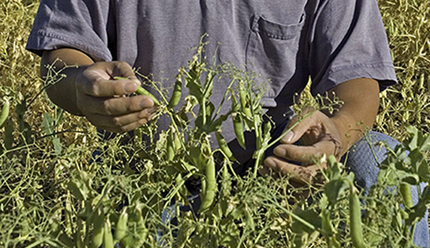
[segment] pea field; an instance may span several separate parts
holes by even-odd
[[[270,135],[271,122],[263,122],[260,100],[263,88],[254,83],[252,74],[244,72],[229,64],[212,65],[201,55],[205,44],[196,44],[195,55],[178,70],[173,94],[166,94],[156,81],[150,83],[160,94],[158,112],[152,121],[131,133],[103,139],[97,131],[85,118],[71,115],[51,103],[44,90],[62,79],[62,71],[49,66],[47,78],[39,78],[40,58],[24,49],[39,3],[34,0],[3,0],[0,4],[0,247],[105,247],[365,247],[415,247],[413,240],[414,228],[430,204],[430,188],[421,183],[430,183],[430,31],[430,0],[378,0],[389,41],[399,83],[381,93],[380,108],[373,129],[390,135],[404,144],[388,151],[388,157],[380,166],[381,171],[377,182],[366,196],[354,185],[354,175],[345,171],[345,166],[332,157],[324,157],[318,162],[326,164],[328,168],[322,172],[323,184],[293,187],[287,176],[258,176],[258,169],[262,162],[265,150],[278,140]],[[246,177],[237,176],[234,170],[235,159],[225,142],[221,130],[223,123],[233,121],[238,144],[243,145],[244,131],[253,131],[256,137],[255,161]],[[221,77],[232,81],[221,102],[232,107],[227,113],[221,113],[219,106],[210,101],[214,83]],[[299,115],[305,107],[311,106],[316,110],[333,111],[340,103],[336,101],[322,105],[307,90],[294,108]],[[410,188],[418,185],[423,192],[418,202],[411,202]],[[157,121],[161,118],[172,120],[169,128],[158,132]],[[200,199],[193,198],[189,184],[198,185]],[[177,100],[179,96],[186,99],[182,107]],[[189,93],[186,97],[180,94],[185,87]],[[215,149],[211,144],[216,141],[220,146]],[[196,201],[202,203],[191,211]],[[303,113],[302,119],[310,115]]]

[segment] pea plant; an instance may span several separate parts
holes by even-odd
[[[345,170],[345,166],[333,157],[323,158],[318,162],[328,165],[321,173],[325,183],[319,187],[307,184],[301,188],[294,187],[287,176],[257,175],[266,151],[283,137],[271,137],[273,122],[265,117],[260,101],[265,87],[256,84],[255,76],[228,64],[218,65],[208,64],[201,44],[186,66],[179,68],[172,91],[168,94],[155,82],[141,75],[148,87],[139,89],[136,93],[150,96],[158,107],[158,112],[150,122],[131,133],[100,140],[93,136],[91,149],[95,150],[90,164],[79,146],[62,146],[52,140],[53,152],[57,162],[47,167],[40,167],[36,161],[22,170],[19,179],[12,172],[13,168],[21,168],[11,155],[15,153],[7,147],[1,156],[2,164],[11,164],[1,172],[6,186],[1,188],[9,196],[0,198],[0,214],[5,217],[2,224],[9,229],[0,242],[7,247],[275,247],[413,247],[412,239],[415,224],[423,217],[430,200],[429,189],[423,183],[430,181],[430,174],[424,154],[430,147],[430,138],[414,128],[409,128],[410,138],[388,153],[388,157],[381,165],[381,172],[377,182],[364,197],[354,183],[354,175]],[[239,146],[246,146],[245,132],[252,132],[256,138],[253,161],[246,176],[237,175],[235,169],[237,161],[223,136],[223,125],[229,122],[233,128]],[[211,97],[219,79],[230,82],[220,102],[213,102]],[[314,109],[334,111],[341,102],[335,99],[330,102],[323,96],[320,102],[326,103]],[[49,118],[45,117],[42,125],[47,135],[56,134]],[[423,192],[415,203],[411,199],[411,188],[416,186]],[[161,130],[159,123],[168,119],[168,126]],[[17,214],[6,216],[3,209]],[[303,197],[303,192],[310,192],[310,197]],[[311,113],[301,114],[306,119]],[[23,194],[16,189],[25,189]]]

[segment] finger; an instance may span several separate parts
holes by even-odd
[[[146,109],[139,112],[125,115],[123,116],[116,116],[116,117],[100,115],[95,115],[90,118],[88,118],[91,123],[96,126],[108,131],[118,133],[127,132],[135,129],[141,126],[146,124],[147,122],[151,120],[155,113],[149,113]]]
[[[79,85],[84,93],[88,95],[99,97],[108,97],[116,95],[126,95],[136,91],[138,86],[140,82],[135,75],[131,67],[127,63],[123,62],[100,62],[102,63],[97,63],[90,67],[85,70],[82,75],[78,80],[80,84]],[[114,77],[117,76],[123,77],[128,79],[115,80]]]
[[[289,123],[285,129],[285,131],[289,129],[292,129],[287,133],[285,134],[280,141],[282,143],[287,144],[291,144],[299,140],[303,135],[305,133],[313,126],[317,125],[316,119],[316,115],[318,115],[318,112],[315,112],[315,110],[311,108],[306,108],[302,113],[300,116],[294,116]]]
[[[116,61],[111,63],[112,66],[108,68],[112,70],[108,72],[111,76],[113,78],[116,76],[130,79],[131,80],[138,80],[131,66],[126,62],[118,61]],[[140,83],[140,82],[141,81],[137,82]]]
[[[84,94],[89,95],[95,97],[111,97],[117,95],[127,95],[136,91],[138,86],[134,81],[130,80],[123,80],[105,79],[99,78],[94,81],[90,81],[82,85],[82,90]]]
[[[148,109],[148,111],[156,112],[153,100],[147,96],[134,96],[132,97],[125,97],[103,98],[93,98],[94,104],[90,106],[91,112],[96,114],[116,116],[140,111],[144,109]]]
[[[273,149],[274,155],[283,159],[288,160],[299,162],[303,164],[312,164],[318,161],[324,154],[328,156],[336,153],[336,145],[330,140],[325,138],[314,144],[311,146],[300,146],[289,144],[281,144]]]
[[[264,162],[264,165],[273,170],[285,176],[289,176],[292,181],[300,183],[312,183],[313,180],[318,174],[321,169],[321,165],[313,165],[305,166],[293,164],[274,156],[267,157]]]

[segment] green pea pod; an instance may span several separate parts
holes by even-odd
[[[172,108],[176,106],[179,102],[181,97],[182,91],[182,82],[180,77],[179,76],[176,80],[173,91],[171,98],[169,101],[167,108]]]
[[[136,232],[137,230],[138,246],[140,247],[146,239],[147,238],[148,230],[146,227],[144,219],[142,215],[142,212],[140,208],[137,208],[137,227]]]
[[[174,137],[174,132],[172,128],[170,133],[169,131],[167,134],[166,152],[166,160],[168,161],[172,161],[174,159],[175,153],[174,140],[173,135]]]
[[[246,93],[246,89],[242,81],[239,85],[240,104],[241,106],[242,112],[246,117],[251,118],[253,117],[251,110],[247,104],[248,98]]]
[[[215,133],[217,142],[218,142],[219,147],[223,153],[230,161],[234,161],[236,160],[233,155],[233,154],[228,145],[226,141],[219,131],[216,131]]]
[[[160,102],[148,91],[142,87],[140,86],[138,86],[137,90],[135,92],[136,94],[148,96],[152,99],[155,105],[160,105]],[[127,79],[129,78],[115,76],[114,79],[117,80],[123,79]]]
[[[97,248],[101,246],[103,242],[104,232],[104,227],[105,217],[99,210],[97,214],[96,212],[96,215],[93,220],[93,233],[91,241],[91,247],[93,248]]]
[[[358,196],[354,191],[352,186],[351,185],[350,196],[349,194],[350,226],[350,233],[353,245],[356,248],[365,248],[364,239],[362,231],[361,212],[360,202]]]
[[[233,126],[237,141],[238,141],[239,145],[245,149],[245,142],[244,131],[241,118],[239,113],[238,112],[240,106],[238,104],[234,95],[233,93],[231,97],[232,103],[232,114]]]
[[[231,111],[232,113],[236,113],[240,111],[240,106],[237,102],[236,97],[232,92],[231,96],[232,106],[231,105],[232,110]]]
[[[244,130],[240,116],[237,113],[233,118],[233,124],[234,132],[236,136],[236,138],[239,144],[242,148],[246,149],[245,138],[244,134]]]
[[[103,243],[103,247],[106,248],[114,248],[113,236],[111,230],[111,225],[109,219],[107,219],[104,224],[104,228]]]
[[[119,241],[125,237],[127,232],[127,226],[128,218],[127,207],[124,207],[123,210],[122,210],[117,223],[115,233],[115,240],[118,241]]]
[[[135,240],[132,235],[128,236],[127,236],[123,238],[120,242],[120,246],[118,247],[125,248],[134,247],[135,245]]]
[[[140,86],[138,86],[138,89],[136,91],[137,94],[142,95],[148,96],[153,100],[154,104],[160,106],[160,102],[149,92],[147,90]]]
[[[10,103],[8,99],[6,98],[4,98],[4,104],[2,108],[2,110],[0,114],[0,129],[5,124],[7,119],[9,115],[10,109]]]
[[[181,150],[182,143],[180,138],[180,134],[176,133],[173,138],[173,142],[174,148],[177,152],[180,148]]]
[[[401,183],[400,184],[400,192],[404,202],[404,206],[409,209],[413,207],[414,205],[412,200],[411,185],[407,183],[403,182]]]
[[[202,200],[201,205],[199,209],[199,213],[201,213],[207,211],[210,207],[214,201],[217,187],[215,173],[216,175],[215,167],[215,163],[213,158],[212,156],[208,158],[207,164],[205,170],[204,184],[205,186],[203,190],[202,189],[202,194],[201,196]]]

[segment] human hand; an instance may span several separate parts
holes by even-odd
[[[314,184],[321,169],[326,169],[326,164],[317,163],[324,154],[327,156],[334,155],[339,160],[343,154],[341,134],[340,134],[336,125],[328,116],[321,112],[307,107],[300,116],[295,116],[289,123],[285,129],[285,131],[292,127],[292,130],[283,136],[278,146],[274,148],[274,156],[270,156],[265,159],[263,167],[260,171],[261,174],[267,174],[272,170],[281,174],[291,177],[291,181],[297,184]],[[301,145],[293,144],[299,140],[301,141]],[[311,114],[307,118],[301,119],[304,115]],[[298,162],[300,165],[294,163],[290,161]]]
[[[75,82],[77,106],[85,117],[94,125],[105,130],[118,133],[130,131],[148,122],[154,115],[157,109],[153,101],[150,97],[142,95],[127,97],[123,96],[135,92],[140,83],[129,64],[122,62],[98,62],[85,68],[77,77]],[[113,80],[115,76],[123,77],[128,79]]]

